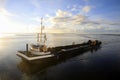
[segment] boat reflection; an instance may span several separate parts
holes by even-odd
[[[20,64],[19,62],[17,66],[20,71],[28,75],[32,75],[38,73],[36,72],[40,72],[43,71],[52,66],[54,66],[61,63],[62,62],[63,62],[69,59],[78,55],[84,54],[85,53],[91,51],[92,53],[97,51],[102,48],[100,47],[102,46],[98,46],[91,49],[92,50],[87,50],[83,52],[80,51],[72,52],[73,53],[69,55],[59,56],[50,60],[42,61],[36,60],[38,61],[28,61],[22,58],[21,57],[21,61]]]

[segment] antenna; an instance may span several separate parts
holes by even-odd
[[[41,36],[40,34],[41,38],[40,36],[40,42],[42,42],[42,30],[43,28],[42,24],[43,18],[41,18],[41,34],[40,32]]]

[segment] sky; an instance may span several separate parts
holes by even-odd
[[[107,33],[113,34],[111,33],[120,34],[120,0],[0,0],[0,33],[33,33],[40,32],[40,22],[42,17],[43,19],[43,24],[45,27],[44,32],[51,33],[85,33],[89,34],[104,33],[109,34]]]

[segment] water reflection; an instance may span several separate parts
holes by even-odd
[[[64,62],[69,59],[78,56],[76,55],[86,54],[84,53],[91,51],[89,50],[84,51],[86,52],[81,52],[79,51],[75,53],[73,51],[73,54],[62,56],[61,55],[58,59],[57,57],[51,60],[43,61],[38,61],[40,60],[34,61],[30,61],[32,62],[26,61],[27,60],[20,58],[22,59],[20,63],[19,61],[19,64],[17,66],[20,71],[24,73],[24,77],[26,73],[26,75],[27,77],[33,75],[38,74],[36,73],[40,73],[44,74],[44,73],[47,69],[48,68],[54,66],[63,62]],[[98,50],[102,47],[99,46],[98,48],[98,46],[94,48],[91,50],[96,51]]]
[[[73,40],[76,43],[80,43],[88,41],[90,39],[95,40],[97,39],[103,42],[103,47],[95,50],[91,50],[92,54],[90,52],[86,53],[86,51],[83,55],[77,56],[80,53],[73,55],[75,54],[64,57],[61,57],[59,60],[55,59],[52,61],[48,61],[40,63],[39,61],[37,62],[30,63],[20,59],[17,55],[16,57],[16,51],[19,50],[25,50],[25,44],[28,43],[34,43],[36,42],[36,38],[35,34],[30,35],[32,36],[25,35],[21,35],[13,36],[8,37],[0,38],[0,79],[3,80],[40,80],[42,79],[40,78],[45,79],[47,74],[48,75],[51,77],[51,75],[58,77],[56,78],[62,77],[66,77],[66,75],[64,74],[70,75],[68,74],[74,75],[76,75],[72,77],[75,78],[77,74],[79,76],[83,74],[83,73],[80,72],[85,72],[86,69],[85,78],[86,76],[87,71],[91,72],[96,70],[95,74],[101,72],[101,76],[103,73],[103,71],[105,71],[109,73],[109,71],[116,71],[120,72],[119,66],[120,62],[120,57],[119,53],[120,51],[119,47],[118,43],[120,43],[120,38],[119,36],[103,35],[98,35],[80,34],[48,34],[48,45],[53,46],[58,46],[63,45],[72,44]],[[66,69],[69,68],[69,70],[64,70],[62,71],[61,67],[66,68],[64,67],[67,66]],[[53,70],[57,70],[58,71],[49,71],[51,67],[55,67],[54,68]],[[58,73],[59,73],[60,70],[63,73],[59,75],[55,74]],[[72,64],[70,65],[69,65],[65,62],[68,62]],[[58,69],[57,66],[62,66]],[[48,74],[48,72],[50,72],[53,74]],[[115,44],[111,46],[110,45],[110,44]],[[62,63],[66,66],[61,65]],[[61,80],[65,79],[66,78],[62,78]],[[72,80],[76,80],[78,79],[74,79]],[[78,68],[75,67],[78,66]],[[99,51],[98,50],[102,49]],[[117,44],[118,46],[116,46]],[[98,52],[96,52],[97,50]],[[74,56],[74,60],[73,58]],[[78,78],[80,79],[82,78]],[[66,80],[68,80],[67,78]],[[76,56],[78,57],[75,57]],[[88,61],[90,62],[87,62]],[[104,70],[101,70],[102,69]],[[55,72],[57,73],[54,73]]]
[[[98,50],[102,48],[101,46],[98,46],[94,47],[92,50],[91,48],[91,53],[97,52]]]

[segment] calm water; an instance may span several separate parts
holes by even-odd
[[[78,34],[49,34],[47,35],[48,39],[47,40],[47,44],[50,46],[56,46],[72,44],[73,40],[76,43],[81,43],[86,41],[90,39],[94,40],[97,39],[102,41],[103,43],[101,49],[97,50],[99,51],[93,52],[91,53],[90,51],[65,60],[61,62],[52,62],[54,63],[43,62],[42,64],[34,63],[29,63],[25,61],[24,61],[19,57],[16,54],[17,50],[25,50],[25,44],[28,43],[35,43],[36,41],[36,36],[32,34],[33,35],[29,34],[24,35],[15,35],[3,37],[0,38],[0,80],[76,80],[93,79],[97,79],[97,80],[113,78],[113,79],[119,76],[118,74],[120,73],[120,35],[98,35]]]

